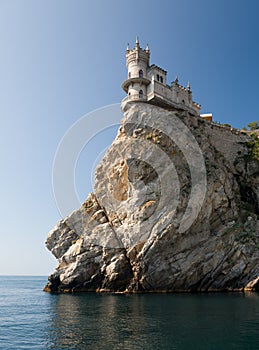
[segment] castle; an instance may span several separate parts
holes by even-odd
[[[192,100],[192,93],[189,82],[186,88],[179,84],[177,77],[169,86],[166,81],[167,76],[167,72],[163,69],[154,64],[150,65],[149,63],[150,57],[150,50],[148,44],[145,49],[145,50],[140,47],[138,38],[137,36],[134,48],[130,50],[129,43],[126,50],[126,65],[128,72],[128,76],[122,85],[123,90],[128,94],[123,100],[123,102],[130,101],[143,101],[149,103],[171,110],[186,110],[192,115],[204,117],[206,119],[211,120],[212,115],[200,115],[201,105]]]

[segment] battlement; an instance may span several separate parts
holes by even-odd
[[[153,64],[148,68],[153,69],[154,69],[154,68],[159,70],[166,74],[167,74],[167,71],[158,66],[154,64]]]
[[[130,63],[138,61],[143,61],[148,63],[149,62],[149,58],[150,54],[144,50],[143,51],[140,47],[137,51],[135,47],[134,49],[126,51],[126,59],[127,69],[130,64]]]

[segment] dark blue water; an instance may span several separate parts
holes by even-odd
[[[90,294],[68,295],[51,295],[42,291],[47,279],[42,277],[0,277],[0,349],[135,349],[218,349],[259,349],[259,294],[212,294],[206,295],[174,294],[164,295],[154,294],[125,296],[121,295],[104,295]]]

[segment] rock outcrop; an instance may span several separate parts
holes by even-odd
[[[53,292],[97,291],[119,292],[198,291],[259,290],[259,163],[252,155],[250,136],[229,128],[224,128],[182,111],[170,111],[145,103],[138,102],[134,103],[128,102],[123,105],[124,115],[117,137],[96,169],[94,193],[90,193],[83,205],[69,216],[59,222],[49,234],[46,243],[47,247],[58,260],[59,264],[56,270],[50,277],[45,290]]]

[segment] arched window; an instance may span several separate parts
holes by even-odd
[[[159,81],[159,75],[157,73],[157,81]]]
[[[160,82],[163,83],[163,78],[164,77],[160,76]]]
[[[143,97],[143,91],[141,90],[139,90],[139,98],[142,99]]]
[[[128,73],[128,78],[131,78],[131,72]]]
[[[141,68],[139,71],[139,77],[142,78],[143,76],[143,70]]]

